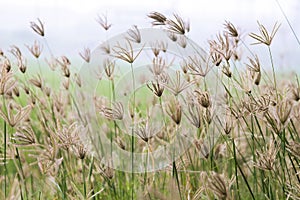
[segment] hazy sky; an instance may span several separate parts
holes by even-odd
[[[44,22],[46,29],[46,37],[54,53],[58,55],[65,54],[71,56],[77,55],[78,52],[85,47],[95,48],[99,43],[112,36],[124,32],[134,24],[138,25],[138,27],[150,27],[150,20],[145,16],[152,11],[159,11],[167,15],[172,15],[172,13],[179,13],[183,18],[191,20],[191,27],[190,38],[202,45],[206,44],[207,40],[213,38],[216,33],[222,31],[224,21],[229,20],[239,27],[245,35],[250,32],[257,32],[257,20],[266,25],[270,29],[275,22],[280,21],[282,25],[278,33],[278,41],[274,46],[279,56],[284,53],[289,54],[296,49],[299,55],[299,46],[295,46],[296,41],[291,32],[275,0],[200,0],[196,1],[190,0],[150,0],[146,1],[138,0],[87,0],[85,1],[73,0],[0,0],[0,48],[7,51],[12,44],[24,47],[24,44],[31,44],[34,40],[39,38],[29,27],[29,21],[35,21],[38,17]],[[298,0],[278,0],[281,4],[299,37],[300,37],[300,26],[296,24],[300,19],[300,4]],[[106,13],[113,26],[109,34],[105,34],[95,20],[98,14],[102,14]],[[291,62],[286,58],[287,62]]]

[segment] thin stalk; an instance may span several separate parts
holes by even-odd
[[[91,179],[93,171],[94,159],[93,155],[90,162],[88,177],[89,182],[92,186],[91,182],[92,183]]]
[[[161,109],[163,121],[164,123],[165,126],[166,124],[165,116],[164,112],[163,107],[162,99],[163,98],[159,97],[159,101]]]
[[[244,173],[238,164],[237,166],[243,178],[250,193],[253,200],[254,199],[255,200],[255,198],[251,188],[247,179]]]
[[[255,152],[254,150],[256,145],[255,144],[255,139],[254,132],[255,134],[254,125],[253,115],[251,115],[251,129],[252,145],[252,155],[254,163],[256,163],[256,157]],[[253,174],[254,180],[253,184],[254,188],[254,192],[257,193],[257,175],[256,168],[254,168]]]
[[[21,184],[19,184],[20,196],[21,200],[23,200],[24,199],[23,194],[22,188]],[[22,177],[21,179],[20,174],[17,175],[19,182],[21,182]]]
[[[4,119],[3,126],[3,130],[4,138],[3,136],[4,144],[4,156],[3,160],[4,168],[4,194],[6,200],[7,197],[7,165],[6,161],[7,159],[6,154],[7,148],[6,150],[7,146],[7,125],[5,120]],[[6,108],[5,102],[5,98],[3,94],[2,98],[3,96],[3,106],[6,113],[7,113]]]
[[[39,59],[37,59],[38,69],[41,76],[42,74],[41,65]]]
[[[115,87],[113,77],[111,80],[111,85],[112,97],[111,101],[114,102],[115,102]],[[110,137],[110,142],[111,156],[112,158],[113,143],[113,135],[111,132]],[[114,126],[114,134],[116,138],[117,136],[117,125],[116,120],[113,120]]]
[[[84,159],[81,159],[82,167],[82,172],[83,186],[84,197],[86,198],[86,185],[85,174]]]
[[[261,169],[259,169],[261,182],[262,188],[261,186],[262,192],[262,194],[266,194],[266,189],[268,192],[268,188],[266,188],[265,180],[267,180],[265,176],[265,174],[263,170]]]
[[[283,129],[281,137],[281,139],[282,157],[280,160],[281,166],[282,166],[283,176],[283,183],[285,183],[286,183],[287,179],[285,172],[285,166],[286,167],[287,167],[286,160],[285,158],[286,154],[286,136],[285,129]],[[282,187],[282,188],[285,195],[285,184],[283,184]],[[288,170],[287,171],[288,177],[289,175],[290,176],[289,174]],[[290,179],[290,177],[289,177],[289,181]],[[288,169],[288,168],[286,168],[287,169]],[[290,182],[291,184],[291,181]]]
[[[134,198],[134,146],[135,140],[134,135],[135,117],[135,84],[135,77],[132,63],[130,64],[131,68],[132,81],[133,91],[133,98],[132,107],[133,111],[132,115],[132,127],[131,144],[131,162],[132,168],[131,177],[132,181],[131,190],[131,199],[133,200]]]
[[[61,180],[62,178],[61,182],[62,180],[61,185],[61,190],[60,190],[62,193],[62,199],[67,199],[67,183],[66,178],[67,170],[65,164],[66,166],[65,162],[62,162],[62,176]],[[61,152],[59,152],[59,155],[62,156]]]
[[[236,165],[240,172],[242,176],[244,181],[246,184],[247,188],[251,195],[252,199],[255,199],[253,192],[246,177],[244,173],[240,167],[238,163],[236,164],[238,165]],[[241,152],[237,149],[234,149],[239,153],[239,157],[240,155],[244,163],[245,161],[246,163],[246,160]],[[250,169],[249,165],[247,165],[248,169],[251,172],[249,173],[253,173],[251,167]],[[228,142],[229,141],[225,140],[227,145],[229,146]],[[229,147],[229,151],[234,154],[234,152],[232,152],[232,151]]]
[[[4,156],[3,160],[4,166],[4,190],[5,200],[7,196],[7,172],[6,157],[6,152],[7,142],[6,144],[7,137],[6,139],[7,133],[6,134],[7,126],[5,120],[4,123],[3,131],[4,137]]]
[[[28,192],[26,185],[26,180],[25,175],[23,169],[21,160],[18,148],[16,148],[17,159],[18,159],[20,171],[20,177],[19,175],[20,181],[24,183],[25,195],[26,199],[29,199],[27,198]],[[20,186],[21,188],[21,183]]]
[[[236,183],[238,194],[240,200],[241,198],[239,188],[238,173],[237,167],[238,165],[236,157],[236,148],[235,144],[234,139],[232,139],[233,151],[234,160],[235,166],[235,171]]]
[[[51,54],[51,58],[54,58],[54,55],[45,37],[44,36],[44,41],[47,47],[50,54]]]
[[[264,135],[260,124],[259,123],[258,119],[256,115],[254,115],[254,118],[256,122],[257,126],[259,130],[260,135],[261,135],[264,142],[265,143],[266,143]]]
[[[276,99],[278,102],[278,96],[277,85],[276,80],[275,69],[273,60],[273,56],[272,55],[270,46],[268,46],[268,49],[271,63],[273,76],[273,80],[276,94]]]
[[[34,183],[33,178],[33,176],[31,172],[30,177],[30,182],[31,188],[30,186],[31,190],[31,195],[33,198],[34,190],[34,186],[33,181]]]
[[[180,183],[177,170],[175,158],[175,152],[174,151],[172,156],[174,156],[172,159],[173,160],[172,167],[173,168],[172,173],[173,177],[175,177],[176,181],[179,194],[180,195],[180,199],[182,199],[182,196],[180,188]],[[178,126],[176,126],[176,133],[178,133]]]
[[[147,141],[147,147],[146,152],[147,150],[146,154],[145,167],[144,177],[144,181],[143,190],[145,190],[145,186],[147,183],[147,169],[148,163],[149,149],[149,145]]]
[[[290,22],[288,18],[283,9],[278,0],[276,0],[277,3],[281,11],[284,16],[284,17],[288,24],[290,29],[291,29],[292,32],[294,36],[295,37],[298,44],[300,47],[300,41],[297,35]]]

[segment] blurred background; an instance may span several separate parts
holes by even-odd
[[[300,47],[281,11],[276,0],[201,0],[197,1],[189,0],[150,0],[146,1],[136,0],[109,0],[105,1],[101,0],[88,0],[84,1],[74,0],[4,0],[0,0],[0,48],[4,51],[8,51],[11,45],[16,45],[25,50],[25,44],[32,44],[35,39],[42,39],[32,31],[30,27],[30,21],[36,21],[37,17],[41,19],[45,26],[45,35],[54,55],[58,56],[65,55],[71,58],[78,58],[78,53],[85,47],[94,48],[107,39],[120,33],[124,32],[134,24],[140,28],[151,27],[151,22],[146,15],[152,11],[158,11],[168,16],[177,13],[182,17],[189,20],[191,24],[191,32],[187,35],[204,48],[208,48],[207,41],[214,38],[217,33],[223,31],[223,25],[225,20],[231,21],[243,33],[246,43],[250,44],[255,41],[246,36],[248,33],[253,32],[258,33],[257,20],[261,23],[265,25],[267,29],[271,31],[276,21],[282,24],[277,34],[271,47],[274,54],[276,64],[279,69],[296,69],[300,68]],[[300,37],[300,0],[278,0],[295,31],[298,37]],[[98,15],[105,14],[112,25],[112,27],[107,34],[96,21]],[[267,56],[268,52],[265,46],[249,46],[256,53]],[[48,50],[44,46],[44,51]]]

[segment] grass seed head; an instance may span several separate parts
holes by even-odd
[[[30,22],[30,26],[34,32],[35,32],[39,35],[43,37],[45,36],[44,24],[43,24],[39,18],[37,19],[37,23],[35,22]]]
[[[113,25],[109,23],[107,17],[107,15],[101,15],[103,16],[98,15],[98,18],[96,20],[105,31],[108,31],[111,27]]]
[[[89,63],[91,58],[91,50],[88,48],[84,48],[83,52],[79,52],[80,57],[86,62]]]
[[[13,134],[13,138],[16,142],[16,145],[19,146],[23,146],[34,145],[37,141],[36,136],[31,126],[22,126],[16,129],[18,130]]]
[[[231,22],[227,21],[225,21],[224,26],[226,30],[227,33],[232,37],[238,38],[239,37],[239,33],[236,28]]]
[[[167,18],[162,14],[158,12],[152,12],[147,15],[150,19],[153,19],[152,25],[154,26],[165,25],[166,23]]]
[[[229,190],[231,184],[226,182],[230,182],[228,181],[226,181],[224,175],[219,174],[215,172],[211,172],[208,177],[208,189],[212,191],[219,199],[230,199],[230,195]]]
[[[175,20],[169,19],[166,20],[165,23],[167,27],[167,30],[176,34],[184,35],[184,34],[190,30],[190,24],[183,21],[183,20],[178,14],[174,14]]]
[[[105,71],[106,76],[110,79],[114,78],[113,77],[113,75],[115,67],[115,61],[113,61],[107,58],[107,60],[106,58],[103,62],[103,66]]]
[[[119,44],[116,45],[113,49],[114,54],[113,56],[118,59],[122,60],[130,64],[132,64],[136,59],[142,51],[144,49],[142,48],[138,51],[136,55],[134,55],[134,51],[131,43],[130,40],[126,39],[128,46],[126,44],[125,47],[123,47]]]
[[[207,108],[211,106],[212,105],[209,93],[207,91],[203,92],[197,89],[197,90],[194,91],[194,93],[197,99],[199,104],[205,108]]]
[[[269,34],[269,33],[265,27],[257,21],[260,33],[260,35],[259,35],[255,33],[251,33],[248,35],[259,42],[253,43],[254,44],[264,44],[268,46],[270,46],[274,37],[278,30],[280,26],[281,25],[277,23],[277,21],[273,27],[271,34]]]
[[[166,88],[176,96],[177,96],[192,85],[194,82],[193,81],[189,82],[183,79],[183,77],[178,69],[176,72],[176,78],[174,79],[169,76],[168,80],[170,80],[167,83],[163,83],[164,87]]]
[[[270,171],[275,169],[276,157],[279,150],[279,148],[275,145],[275,141],[271,139],[270,140],[268,146],[264,147],[262,151],[256,151],[257,160],[254,166],[260,169]]]
[[[188,112],[184,112],[184,114],[186,117],[190,122],[193,125],[197,128],[200,128],[202,124],[202,111],[201,107],[198,103],[191,101],[188,104]]]
[[[155,76],[159,76],[159,75],[163,74],[164,71],[167,67],[168,66],[165,59],[164,58],[159,56],[160,57],[156,57],[152,59],[152,63],[149,67],[150,72]]]
[[[165,88],[164,87],[157,79],[154,83],[154,81],[151,81],[151,83],[147,83],[147,87],[158,97],[161,97]]]
[[[35,40],[33,45],[32,46],[26,45],[27,48],[30,52],[35,58],[39,58],[40,54],[41,55],[43,48],[43,46],[36,40]]]
[[[208,57],[203,56],[195,55],[193,56],[189,56],[188,60],[186,63],[190,73],[193,75],[204,77],[206,76],[211,69],[212,67]]]
[[[282,124],[286,124],[285,123],[289,118],[290,117],[293,105],[291,101],[287,100],[282,100],[276,107],[276,111],[278,119],[279,119]]]
[[[181,121],[182,112],[182,108],[179,102],[176,98],[173,98],[167,102],[166,112],[177,125],[179,125]]]
[[[127,37],[126,36],[127,40],[137,43],[141,43],[141,35],[139,30],[136,25],[133,25],[132,29],[129,29],[127,32],[128,36]]]

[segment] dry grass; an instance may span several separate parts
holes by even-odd
[[[276,23],[271,33],[259,22],[260,35],[253,33],[249,34],[256,42],[268,47],[272,68],[272,81],[260,63],[259,55],[254,55],[248,58],[241,56],[242,49],[249,49],[239,31],[231,22],[225,22],[223,33],[217,35],[215,40],[208,41],[210,48],[205,55],[199,53],[179,60],[180,66],[172,76],[166,72],[172,64],[165,56],[168,52],[168,44],[161,40],[151,44],[151,65],[148,70],[154,79],[146,83],[141,96],[148,95],[146,99],[140,98],[135,84],[140,81],[134,72],[135,61],[142,55],[143,48],[134,51],[135,44],[145,45],[139,29],[135,25],[127,32],[126,43],[115,46],[104,44],[101,50],[108,56],[103,63],[103,72],[97,75],[100,82],[105,82],[107,95],[102,94],[95,95],[94,100],[98,126],[112,144],[116,144],[119,148],[130,152],[133,171],[129,173],[115,170],[113,161],[108,161],[106,166],[99,161],[99,156],[91,153],[91,148],[82,139],[82,135],[89,135],[90,130],[86,125],[90,118],[83,113],[86,102],[71,89],[84,87],[85,80],[81,80],[80,73],[72,69],[72,63],[66,56],[54,57],[47,42],[42,21],[38,19],[37,22],[31,22],[31,28],[43,41],[36,40],[32,46],[26,46],[36,60],[39,71],[28,73],[28,66],[20,48],[14,45],[7,52],[0,50],[0,140],[0,184],[1,188],[0,199],[299,199],[300,185],[299,169],[300,157],[300,124],[300,88],[297,74],[289,80],[277,79],[271,48],[272,42],[279,28]],[[170,165],[154,172],[134,173],[134,152],[153,152],[161,145],[165,145],[173,141],[177,134],[194,139],[191,146],[177,160],[170,160]],[[190,23],[177,15],[170,18],[158,12],[153,12],[147,16],[153,20],[152,25],[168,31],[170,40],[183,49],[192,44],[185,35],[190,31]],[[117,99],[117,93],[124,93],[125,97],[128,91],[117,91],[115,84],[120,76],[116,62],[124,61],[131,66],[131,80],[128,89],[133,94],[129,99],[130,103],[125,104]],[[92,51],[85,47],[79,55],[88,65],[92,59]],[[40,58],[43,53],[43,45],[47,46],[49,53],[48,66],[44,65]],[[105,15],[97,20],[106,32],[111,27]],[[155,126],[152,109],[155,105],[158,109],[154,111],[163,126]],[[220,89],[217,96],[211,86],[216,81],[220,84]],[[218,138],[212,145],[206,138],[218,133]],[[54,77],[56,85],[48,83],[49,74]],[[154,165],[154,158],[150,156],[148,165]],[[47,66],[50,74],[43,72]],[[168,160],[174,155],[165,155]]]

